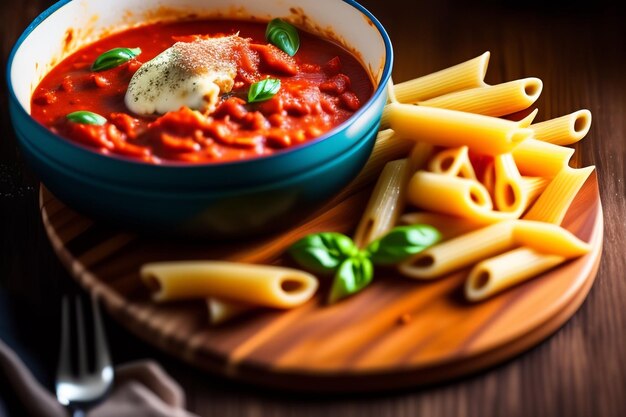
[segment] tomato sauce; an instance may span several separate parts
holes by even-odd
[[[301,144],[319,136],[345,121],[371,97],[374,88],[367,72],[356,58],[336,44],[300,30],[300,48],[293,59],[266,42],[264,23],[226,20],[200,20],[150,24],[111,35],[85,47],[68,57],[50,71],[35,90],[32,97],[31,114],[38,121],[63,137],[90,147],[104,154],[124,156],[150,163],[178,162],[195,163],[214,163],[254,158]],[[256,75],[246,70],[246,63],[241,61],[232,92],[221,95],[214,111],[205,114],[185,107],[160,115],[141,116],[131,112],[125,104],[124,98],[131,78],[143,63],[153,58],[179,40],[192,39],[194,35],[209,36],[236,35],[251,39],[251,49],[255,55],[241,60],[256,59],[259,63]],[[91,71],[91,63],[104,52],[117,47],[141,48],[142,54],[115,68],[97,72]],[[269,77],[281,80],[281,87],[278,93],[268,100],[256,103],[247,103],[247,94],[252,82]],[[79,110],[87,110],[104,116],[108,121],[103,125],[83,124],[69,121],[66,115]]]

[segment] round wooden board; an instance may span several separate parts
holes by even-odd
[[[323,305],[321,296],[299,308],[288,311],[257,310],[218,328],[209,327],[204,303],[195,301],[161,305],[152,303],[138,276],[139,267],[146,262],[189,259],[210,259],[273,264],[290,264],[281,254],[291,243],[306,234],[322,231],[352,232],[369,195],[368,188],[340,197],[286,232],[253,240],[218,244],[160,240],[118,230],[108,225],[98,224],[68,208],[42,187],[40,198],[43,222],[54,249],[70,272],[86,290],[101,296],[110,314],[144,340],[194,365],[210,371],[266,386],[312,391],[357,391],[382,390],[438,382],[476,371],[508,359],[542,341],[567,321],[583,302],[595,278],[602,248],[603,222],[597,180],[594,173],[575,199],[562,225],[593,246],[590,253],[482,303],[470,304],[463,299],[461,290],[467,271],[461,271],[443,279],[422,283],[395,276],[392,272],[378,271],[375,281],[366,291],[334,306]],[[411,316],[409,321],[399,319],[404,315]]]

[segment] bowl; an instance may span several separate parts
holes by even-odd
[[[147,230],[179,234],[196,234],[212,237],[236,237],[268,231],[300,218],[345,186],[360,170],[371,153],[383,108],[387,99],[385,87],[390,77],[393,55],[390,41],[383,27],[370,12],[352,0],[321,0],[314,2],[303,0],[228,1],[182,0],[112,0],[105,2],[94,0],[64,0],[50,7],[32,22],[17,41],[9,58],[7,71],[11,120],[25,158],[49,190],[70,207],[96,219]],[[195,165],[172,164],[152,165],[116,156],[106,156],[56,135],[30,117],[30,98],[33,90],[54,64],[80,47],[114,28],[122,29],[138,23],[190,16],[226,16],[230,18],[270,20],[275,17],[292,17],[308,24],[306,29],[327,34],[330,27],[334,37],[356,52],[376,83],[373,95],[350,119],[318,138],[299,146],[264,157],[236,162]],[[68,44],[68,32],[74,35]]]

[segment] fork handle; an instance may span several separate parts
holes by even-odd
[[[73,416],[71,417],[85,417],[86,415],[85,411],[77,408],[73,410],[71,415]]]

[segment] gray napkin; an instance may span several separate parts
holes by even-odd
[[[186,411],[184,393],[178,384],[156,363],[152,361],[140,361],[118,366],[115,371],[115,383],[111,393],[102,403],[87,412],[87,417],[121,417],[125,416],[142,417],[194,417],[195,415]],[[0,373],[4,374],[13,388],[18,400],[22,403],[29,414],[35,417],[67,417],[68,413],[44,387],[37,381],[15,353],[0,339]]]

